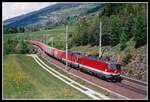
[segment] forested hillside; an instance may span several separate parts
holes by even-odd
[[[147,28],[147,8],[146,4],[113,4],[109,3],[111,4],[103,4],[101,5],[103,9],[101,10],[97,16],[93,19],[89,19],[85,16],[79,19],[76,28],[75,32],[71,34],[69,46],[73,51],[77,50],[78,51],[85,51],[88,55],[97,56],[98,56],[98,46],[96,51],[94,47],[99,45],[99,38],[100,22],[102,22],[102,47],[103,51],[105,49],[103,57],[104,56],[111,57],[115,59],[120,63],[123,65],[123,69],[126,75],[140,80],[147,80]]]
[[[37,31],[45,29],[51,29],[58,26],[66,24],[70,24],[71,25],[75,23],[76,23],[76,19],[80,16],[86,15],[89,16],[93,16],[100,10],[101,6],[101,4],[99,3],[57,3],[53,5],[51,5],[49,6],[44,8],[37,11],[36,11],[26,14],[9,19],[4,21],[4,34],[13,33],[20,33],[28,31]]]
[[[76,46],[83,45],[88,45],[86,44],[94,45],[98,45],[99,43],[99,23],[101,20],[102,24],[102,45],[109,45],[114,46],[120,43],[120,50],[123,50],[127,45],[126,43],[131,39],[136,42],[135,47],[136,48],[146,44],[147,42],[147,13],[146,4],[103,4],[103,9],[99,14],[94,20],[88,19],[87,20],[86,16],[79,19],[77,25],[76,30],[77,31],[72,34],[72,41],[71,45],[78,45]]]

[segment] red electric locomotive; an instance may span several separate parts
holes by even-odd
[[[79,55],[75,53],[70,53],[69,51],[67,60],[66,59],[66,52],[52,47],[50,47],[47,45],[39,41],[31,40],[33,41],[29,41],[33,44],[41,48],[44,52],[53,57],[63,62],[64,64],[67,61],[69,66],[83,70],[90,73],[91,74],[95,75],[101,78],[104,78],[108,80],[117,81],[121,81],[121,77],[120,76],[121,72],[121,68],[120,65],[115,62],[111,61],[106,61],[95,59],[88,57]]]

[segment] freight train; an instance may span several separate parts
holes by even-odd
[[[68,65],[76,69],[79,69],[85,72],[85,71],[100,78],[105,79],[108,81],[120,81],[123,79],[120,77],[121,73],[121,66],[115,62],[105,61],[98,59],[94,59],[86,56],[82,56],[78,54],[74,53],[72,53],[68,52],[67,59],[66,61],[66,52],[62,50],[60,50],[56,48],[51,47],[39,41],[35,40],[31,40],[28,42],[32,43],[32,44],[37,46],[48,55],[62,62],[62,63],[66,63],[67,60]]]

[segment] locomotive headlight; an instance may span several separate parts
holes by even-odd
[[[113,72],[116,73],[118,71],[116,70]]]

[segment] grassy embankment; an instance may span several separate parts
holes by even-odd
[[[31,57],[28,57],[24,55],[11,54],[9,55],[4,56],[3,75],[3,98],[8,99],[89,99],[89,97],[81,93],[70,86],[69,86],[63,82],[51,75],[46,71],[39,66]]]

